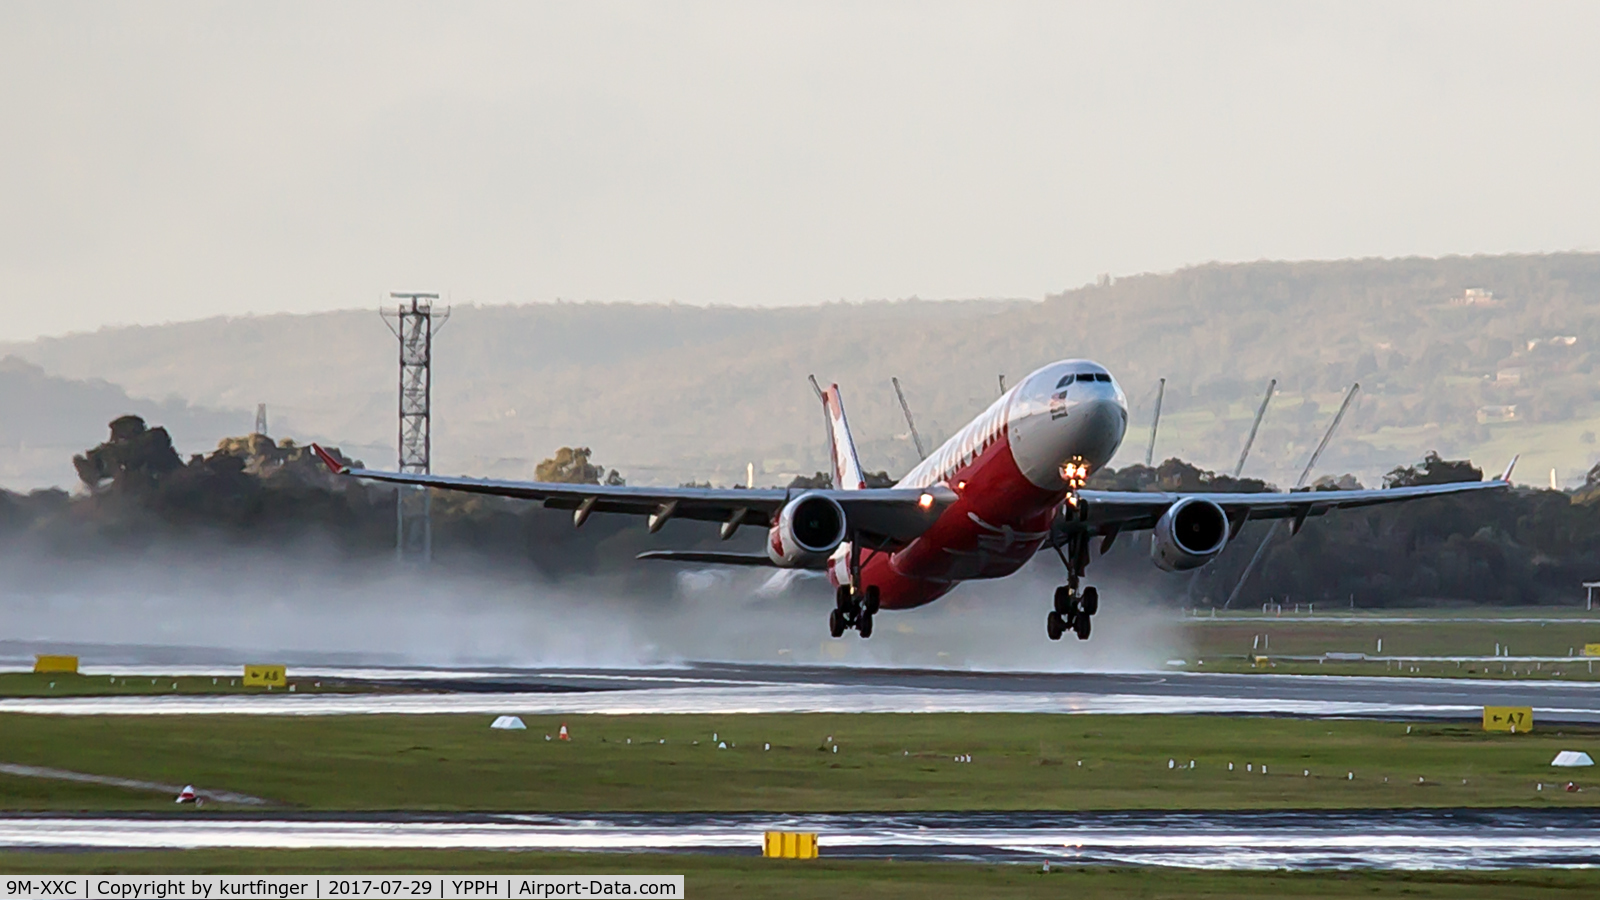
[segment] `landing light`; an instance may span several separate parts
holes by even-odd
[[[1076,490],[1082,487],[1087,482],[1088,468],[1086,463],[1070,461],[1061,465],[1060,472],[1062,478],[1070,489]]]
[[[928,493],[923,493],[919,496],[918,505],[921,509],[926,510],[931,509],[934,503],[934,496]]]

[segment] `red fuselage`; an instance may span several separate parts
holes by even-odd
[[[1072,489],[1062,467],[1084,465],[1083,473],[1105,464],[1119,445],[1126,427],[1126,405],[1121,391],[1100,366],[1078,359],[1049,365],[1029,375],[904,478],[899,485],[918,488],[942,482],[959,496],[928,531],[901,549],[890,552],[862,551],[861,587],[878,587],[881,609],[906,609],[933,602],[964,580],[998,578],[1014,574],[1036,553],[1049,535],[1050,525]],[[849,583],[849,547],[845,546],[830,559],[829,575],[834,584]]]

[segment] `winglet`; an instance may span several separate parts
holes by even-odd
[[[344,475],[349,473],[349,467],[341,463],[327,451],[318,444],[314,443],[310,447],[316,455],[328,468],[333,474]]]
[[[1514,455],[1502,473],[1498,476],[1497,480],[1501,482],[1509,483],[1514,468],[1521,454]]]

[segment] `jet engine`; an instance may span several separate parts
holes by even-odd
[[[1152,532],[1151,555],[1155,564],[1165,571],[1186,571],[1205,565],[1220,553],[1228,541],[1230,524],[1222,508],[1212,501],[1188,496],[1171,505],[1157,522]]]
[[[780,511],[777,523],[770,528],[767,554],[777,566],[788,568],[803,568],[822,562],[842,543],[846,535],[846,517],[842,507],[835,499],[819,493],[805,493],[789,501]]]

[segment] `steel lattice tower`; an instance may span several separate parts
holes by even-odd
[[[435,314],[433,306],[438,294],[394,292],[389,297],[401,301],[395,310],[383,309],[381,314],[399,342],[398,471],[428,474],[431,470],[431,353],[433,337],[449,318],[449,308]],[[430,493],[425,489],[400,487],[397,493],[397,557],[425,562],[431,557]]]

